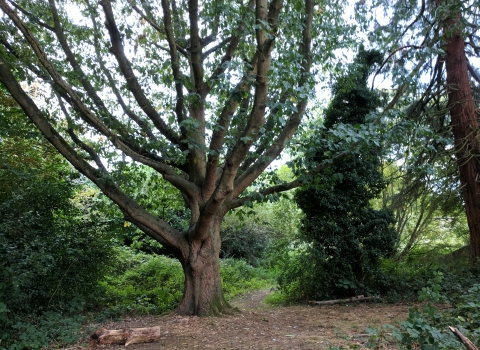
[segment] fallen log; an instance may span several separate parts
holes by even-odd
[[[154,342],[160,338],[160,327],[156,327],[138,328],[122,329],[116,330],[110,330],[102,328],[97,329],[91,337],[92,340],[95,345],[112,344],[123,344],[127,346],[131,344],[140,343]]]
[[[314,301],[310,300],[306,302],[312,304],[321,305],[332,304],[345,303],[357,301],[359,301],[380,300],[380,298],[375,296],[366,297],[363,295],[359,295],[357,296],[344,299],[340,299],[321,301]]]
[[[449,326],[449,328],[454,335],[464,344],[467,350],[478,350],[478,348],[466,337],[456,328]]]

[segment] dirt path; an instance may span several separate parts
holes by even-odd
[[[135,344],[127,347],[115,345],[97,347],[97,349],[107,349],[111,350],[124,349],[140,350],[169,349],[328,349],[332,346],[343,346],[347,349],[357,343],[362,350],[368,337],[362,336],[366,327],[380,325],[406,319],[409,305],[397,305],[368,303],[344,305],[312,306],[305,305],[285,307],[273,307],[265,303],[264,299],[269,291],[258,291],[231,303],[243,312],[233,316],[200,318],[172,316],[128,318],[121,321],[106,323],[100,326],[110,329],[118,329],[126,327],[138,327],[161,326],[162,336],[158,342],[149,344]],[[80,346],[68,349],[80,349]]]

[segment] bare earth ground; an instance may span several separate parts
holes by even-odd
[[[343,346],[347,349],[356,344],[362,349],[366,349],[365,344],[368,338],[365,334],[365,328],[395,323],[407,319],[409,304],[358,303],[343,305],[309,306],[303,305],[285,307],[271,306],[265,303],[264,299],[269,291],[259,291],[232,302],[242,312],[234,316],[200,318],[194,317],[165,316],[161,317],[144,316],[137,318],[126,318],[120,321],[106,323],[93,326],[113,329],[160,326],[162,335],[158,342],[143,344],[133,344],[128,346],[110,345],[96,346],[98,350],[114,350],[123,349],[142,350],[167,349],[327,349],[331,346]],[[67,350],[85,349],[88,344],[84,343]]]

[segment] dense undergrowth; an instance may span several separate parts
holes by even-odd
[[[387,346],[395,346],[400,349],[445,350],[458,350],[464,347],[450,330],[449,326],[457,328],[476,345],[480,345],[480,264],[473,266],[468,265],[467,261],[456,261],[452,264],[448,265],[439,262],[442,256],[438,255],[435,259],[431,259],[427,262],[420,259],[403,261],[385,260],[382,267],[382,278],[377,281],[377,291],[384,301],[389,303],[406,302],[419,302],[418,306],[412,307],[406,320],[397,325],[386,324],[380,329],[366,329],[371,336],[367,345],[369,349],[383,349]],[[290,293],[289,288],[267,296],[267,301],[276,304],[287,304],[299,302],[297,293]],[[359,349],[358,345],[353,344],[348,349]]]
[[[95,296],[97,300],[89,300],[79,297],[63,304],[22,313],[13,313],[10,305],[0,302],[0,349],[14,350],[52,348],[60,347],[77,342],[82,335],[81,327],[92,320],[99,321],[120,317],[127,314],[163,314],[173,310],[180,301],[182,296],[184,276],[180,263],[176,260],[163,256],[148,254],[121,247],[115,247],[113,263],[104,278],[100,280]],[[274,282],[271,274],[265,269],[253,267],[243,260],[225,259],[221,261],[221,273],[226,299],[230,300],[250,291],[271,286]]]
[[[99,282],[95,301],[77,298],[51,308],[42,308],[37,312],[13,314],[6,303],[0,303],[1,342],[0,349],[17,350],[28,349],[59,348],[81,339],[85,324],[117,318],[129,314],[163,314],[173,310],[182,297],[183,275],[181,266],[176,260],[163,256],[145,253],[124,247],[114,247],[110,267],[105,275]],[[435,264],[395,264],[386,260],[383,265],[385,279],[381,283],[386,293],[381,295],[389,302],[408,301],[425,301],[422,307],[411,308],[409,319],[399,325],[386,325],[381,329],[367,329],[370,334],[370,349],[380,349],[386,344],[396,343],[400,349],[459,349],[459,343],[449,331],[447,325],[457,327],[474,342],[480,341],[480,286],[480,267],[463,266],[457,267]],[[248,292],[272,286],[275,282],[274,268],[253,267],[243,260],[223,259],[221,263],[221,272],[226,299],[231,299]],[[267,301],[274,303],[292,303],[285,291],[270,294]],[[440,302],[446,303],[444,307],[437,307]]]
[[[368,346],[372,349],[381,349],[385,345],[395,343],[400,349],[453,350],[464,348],[459,340],[454,336],[449,327],[455,327],[475,344],[480,344],[480,284],[478,283],[480,274],[480,266],[472,268],[465,268],[453,273],[444,274],[438,270],[418,293],[418,300],[426,302],[421,306],[410,307],[408,319],[398,325],[384,325],[382,329],[366,329],[371,335]]]
[[[127,248],[118,248],[117,260],[112,271],[100,284],[104,287],[105,293],[104,304],[106,308],[103,314],[107,316],[118,316],[125,313],[162,314],[173,310],[182,298],[184,277],[181,265],[178,261],[164,256],[153,255],[132,251]],[[221,264],[221,275],[223,283],[223,288],[226,299],[229,300],[247,292],[260,289],[273,284],[273,277],[268,271],[261,268],[254,268],[243,260],[229,259],[222,259]]]

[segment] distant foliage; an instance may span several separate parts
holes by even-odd
[[[250,222],[241,223],[226,225],[221,229],[222,244],[220,254],[220,258],[230,258],[243,259],[251,265],[254,266],[259,266],[264,259],[267,252],[272,244],[275,232],[269,225],[258,224]]]
[[[380,164],[378,147],[371,147],[360,154],[353,154],[340,163],[330,167],[318,174],[313,184],[298,190],[295,194],[295,200],[305,215],[301,225],[300,240],[295,254],[289,257],[290,261],[280,279],[280,283],[284,290],[293,297],[322,299],[374,293],[382,287],[376,284],[381,278],[380,262],[382,258],[392,253],[398,236],[393,228],[394,218],[390,211],[373,209],[370,204],[370,200],[376,197],[386,185],[379,168]],[[325,127],[329,129],[342,123],[355,125],[365,123],[367,114],[374,109],[378,102],[377,95],[368,89],[366,84],[371,67],[382,59],[378,52],[361,50],[346,76],[339,78],[333,88],[334,96],[325,114]],[[316,155],[317,160],[323,160],[325,150],[319,149]]]

